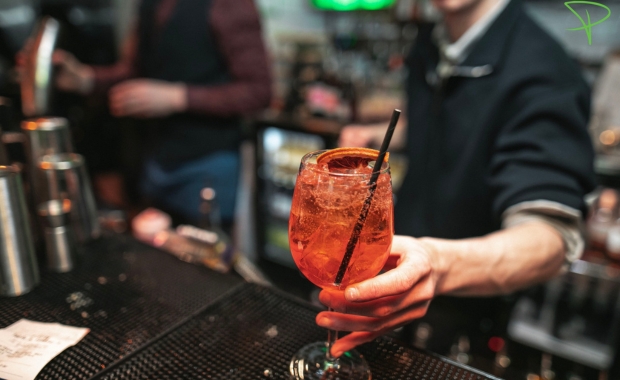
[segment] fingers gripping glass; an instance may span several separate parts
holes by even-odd
[[[373,277],[379,273],[388,258],[393,236],[393,200],[389,164],[384,162],[373,186],[371,179],[374,161],[366,168],[331,172],[325,165],[317,164],[317,157],[326,151],[308,153],[302,159],[294,193],[289,224],[289,241],[294,261],[302,273],[318,287],[344,290],[347,286]],[[305,346],[294,356],[290,366],[291,377],[295,379],[328,379],[330,373],[339,379],[370,379],[370,370],[364,358],[355,351],[348,351],[338,358],[331,357],[331,347],[337,338],[337,332],[330,330],[327,342],[318,342]],[[357,240],[351,244],[353,231],[359,228],[360,211],[364,209],[366,214],[361,230],[357,231]],[[344,262],[346,271],[340,270]],[[371,202],[367,204],[371,192]]]

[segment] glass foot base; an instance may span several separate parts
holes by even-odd
[[[338,359],[331,361],[326,358],[327,346],[326,342],[317,342],[308,345],[299,350],[293,357],[290,364],[290,379],[319,380],[371,380],[371,375],[369,367],[365,359],[358,352],[353,350],[345,353]]]

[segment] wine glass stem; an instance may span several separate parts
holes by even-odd
[[[327,349],[326,358],[331,362],[336,360],[337,358],[333,357],[331,353],[331,350],[334,344],[338,338],[338,331],[329,329],[328,330]],[[334,309],[330,307],[327,311],[334,311]]]

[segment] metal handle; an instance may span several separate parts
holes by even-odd
[[[33,39],[32,49],[28,52],[24,78],[21,83],[22,101],[22,106],[23,112],[27,117],[44,116],[50,113],[50,102],[53,78],[53,69],[52,58],[60,29],[60,25],[58,21],[51,17],[45,17],[41,21]]]

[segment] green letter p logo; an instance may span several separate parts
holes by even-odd
[[[610,8],[605,5],[599,3],[588,1],[569,1],[564,3],[567,8],[579,19],[582,25],[581,27],[566,29],[572,31],[581,30],[585,30],[588,40],[588,44],[591,45],[591,31],[592,27],[599,24],[603,22],[610,17],[611,13]],[[590,16],[588,11],[586,8],[587,24],[583,19],[571,6],[571,4],[586,4],[601,7],[607,10],[607,15],[601,19],[591,24]]]

